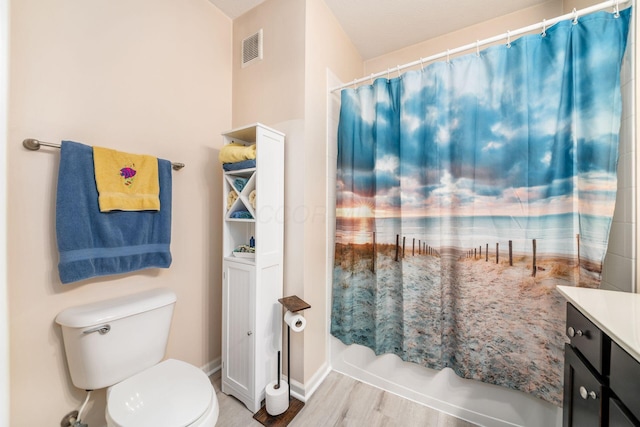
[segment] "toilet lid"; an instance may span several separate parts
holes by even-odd
[[[107,411],[112,420],[120,426],[153,427],[163,426],[184,427],[194,422],[207,410],[212,398],[213,388],[206,374],[194,366],[178,360],[169,359],[112,386],[108,394]]]

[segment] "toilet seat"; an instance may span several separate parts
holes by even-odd
[[[215,409],[217,419],[217,399],[212,386],[206,374],[194,366],[178,360],[168,359],[125,380],[108,389],[106,415],[109,424],[115,427],[135,426],[140,427],[156,427],[160,426],[183,427],[199,425],[201,420]]]

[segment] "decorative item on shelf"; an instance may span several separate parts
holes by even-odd
[[[254,210],[256,206],[256,190],[252,190],[249,196],[249,201]]]
[[[234,249],[232,253],[234,257],[243,258],[255,259],[255,248],[247,245],[241,245]]]
[[[255,248],[255,240],[253,236],[251,236],[249,243],[249,247],[251,248]]]

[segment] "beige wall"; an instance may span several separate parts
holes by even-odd
[[[237,127],[256,122],[261,122],[285,133],[285,234],[284,295],[298,295],[313,307],[304,313],[308,320],[305,333],[292,334],[291,378],[299,384],[307,381],[321,367],[327,363],[325,342],[327,337],[326,236],[326,74],[328,66],[333,67],[345,78],[352,79],[362,73],[362,60],[322,0],[268,0],[235,20],[233,24],[233,126]],[[241,41],[262,28],[264,40],[264,59],[241,68]]]
[[[0,321],[0,427],[8,427],[10,406],[9,393],[9,337],[6,268],[7,270],[6,249],[6,164],[7,115],[8,101],[8,22],[8,0],[0,0],[0,154],[0,168],[3,172],[0,181],[0,272]]]
[[[304,15],[305,5],[303,0],[268,0],[233,21],[233,127],[238,127],[258,122],[268,125],[304,117]],[[264,60],[251,63],[243,69],[241,65],[241,54],[242,40],[263,28]]]
[[[220,133],[231,126],[231,21],[206,0],[68,1],[15,0],[11,2],[11,34],[8,166],[8,277],[12,426],[58,426],[63,415],[78,407],[85,393],[73,387],[68,374],[59,327],[54,324],[56,313],[69,306],[158,287],[172,288],[178,295],[167,356],[182,359],[202,368],[220,357],[221,311],[220,175],[219,168],[213,168],[221,142]],[[155,269],[119,276],[108,277],[62,286],[57,276],[57,254],[54,229],[56,183],[59,149],[25,150],[20,142],[28,136],[56,142],[67,139],[138,153],[147,153],[187,164],[182,171],[173,173],[172,268]],[[96,393],[86,421],[94,427],[104,426],[103,405],[104,393]]]
[[[379,72],[429,56],[472,43],[477,40],[483,40],[505,32],[540,22],[544,19],[555,17],[562,14],[562,0],[552,0],[537,6],[528,8],[500,17],[425,41],[376,58],[371,59],[365,62],[364,75]],[[398,76],[392,72],[393,77]],[[469,53],[465,52],[459,55]]]
[[[326,222],[333,217],[327,210],[327,183],[332,181],[327,179],[327,161],[336,161],[328,157],[327,144],[336,138],[327,139],[327,102],[328,98],[327,75],[328,70],[344,81],[349,81],[362,75],[362,59],[328,8],[323,0],[307,0],[306,25],[305,125],[304,182],[304,204],[306,211],[304,230],[304,298],[313,306],[305,315],[308,319],[306,332],[304,336],[304,380],[314,386],[314,377],[329,361],[327,355],[327,342],[329,292],[332,279],[327,273],[327,250],[332,251],[333,236],[326,232],[333,225]]]

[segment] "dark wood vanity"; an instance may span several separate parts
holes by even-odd
[[[615,312],[602,323],[598,320],[598,312],[603,309],[608,315],[611,310],[625,310],[616,302],[620,295],[614,295],[615,301],[608,304],[598,299],[601,295],[591,295],[585,300],[579,300],[573,292],[592,291],[611,292],[587,289],[560,290],[570,301],[567,305],[566,333],[570,340],[565,346],[563,427],[627,427],[640,426],[640,361],[622,347],[635,349],[635,344],[640,341],[640,317],[632,310],[626,318]],[[603,330],[604,325],[616,332],[616,326],[611,319],[629,323],[623,327],[623,336],[630,332],[631,336],[631,348],[628,342],[611,332],[611,335]],[[592,299],[597,310],[590,311],[589,306]],[[627,294],[628,297],[635,299],[640,295]],[[574,305],[572,299],[582,303]]]

